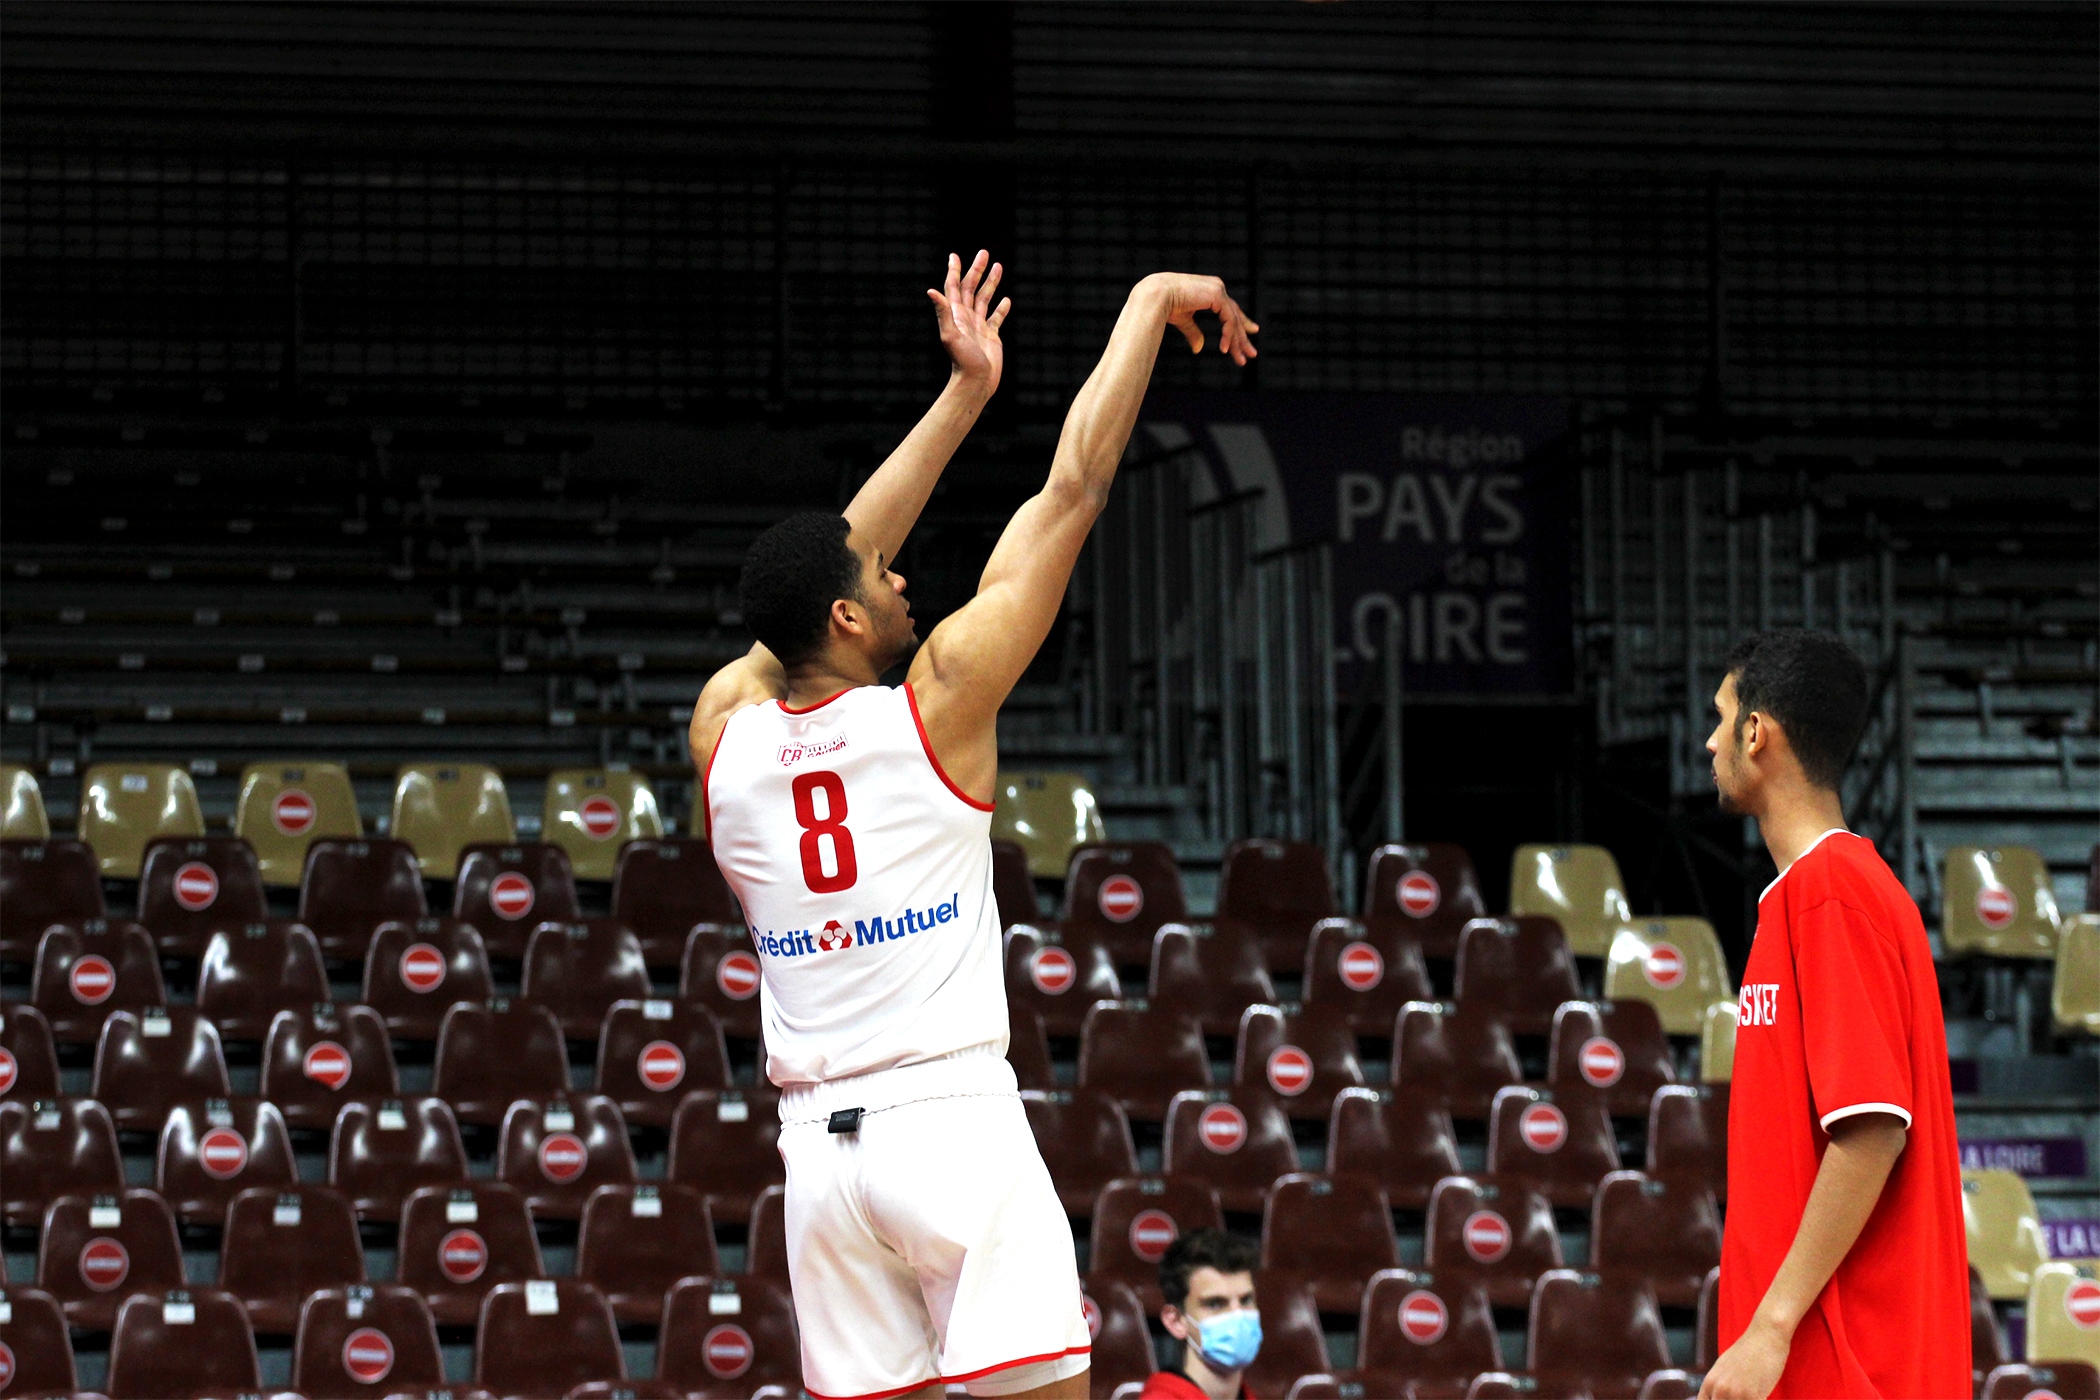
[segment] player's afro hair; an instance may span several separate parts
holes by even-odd
[[[824,644],[832,603],[840,598],[861,601],[861,562],[846,543],[851,524],[840,514],[813,511],[794,514],[764,531],[749,548],[739,580],[739,599],[746,627],[786,667],[792,668],[814,657]]]
[[[1725,670],[1735,676],[1738,730],[1750,711],[1761,711],[1779,722],[1809,782],[1835,792],[1863,732],[1869,699],[1869,676],[1861,659],[1838,637],[1826,631],[1789,628],[1754,634],[1739,641],[1726,656]]]

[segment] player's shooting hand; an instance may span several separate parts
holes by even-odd
[[[989,261],[988,252],[981,249],[965,272],[955,254],[949,256],[943,290],[928,289],[927,294],[936,307],[939,336],[958,375],[979,385],[987,397],[996,390],[1003,370],[1003,346],[999,337],[1000,328],[1011,309],[1010,297],[992,304],[1004,268]]]
[[[1141,286],[1150,286],[1167,300],[1167,322],[1181,331],[1193,353],[1202,353],[1207,340],[1194,319],[1197,311],[1216,313],[1221,322],[1218,350],[1233,357],[1236,364],[1243,366],[1258,355],[1250,337],[1261,329],[1227,293],[1222,278],[1192,274],[1160,273],[1148,277]]]
[[[1786,1366],[1790,1349],[1790,1338],[1775,1328],[1754,1319],[1735,1344],[1720,1355],[1706,1375],[1699,1393],[1699,1400],[1765,1400],[1777,1385]]]

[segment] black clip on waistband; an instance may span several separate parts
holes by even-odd
[[[832,1112],[828,1121],[828,1131],[833,1134],[848,1134],[857,1133],[864,1110],[858,1106]]]

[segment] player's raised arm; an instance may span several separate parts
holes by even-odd
[[[1249,337],[1258,330],[1215,277],[1160,272],[1146,278],[1132,290],[1101,359],[1075,398],[1066,418],[1047,482],[1013,517],[990,557],[974,599],[936,628],[912,665],[910,678],[929,741],[952,779],[972,796],[988,801],[996,772],[996,714],[1054,624],[1080,548],[1105,503],[1149,382],[1163,332],[1170,325],[1180,330],[1194,352],[1203,350],[1206,338],[1195,322],[1197,312],[1214,312],[1221,320],[1218,349],[1243,365],[1257,354]]]

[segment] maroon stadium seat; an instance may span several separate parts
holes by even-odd
[[[1345,1089],[1365,1086],[1354,1032],[1342,1011],[1308,1003],[1250,1007],[1242,1014],[1235,1054],[1234,1086],[1265,1088],[1277,1095],[1291,1119],[1325,1122],[1330,1116],[1335,1095]]]
[[[260,1041],[280,1010],[308,1007],[331,1000],[319,949],[310,930],[290,920],[267,920],[212,934],[199,973],[196,1001],[200,1013],[231,1040]]]
[[[744,1400],[768,1386],[782,1386],[790,1396],[801,1391],[800,1359],[791,1298],[785,1286],[763,1278],[703,1276],[688,1277],[666,1298],[659,1331],[657,1378],[682,1388],[692,1400]]]
[[[430,1311],[418,1293],[399,1284],[372,1284],[318,1290],[307,1298],[299,1316],[292,1371],[292,1386],[312,1400],[384,1396],[444,1386],[443,1361]]]
[[[1655,1089],[1676,1079],[1669,1043],[1654,1005],[1636,999],[1605,1002],[1568,1002],[1556,1010],[1550,1042],[1548,1080],[1550,1086],[1603,1093],[1611,1115],[1646,1118]]]
[[[1696,1400],[1703,1377],[1675,1367],[1651,1372],[1643,1381],[1637,1400]]]
[[[708,1008],[673,999],[621,1000],[608,1010],[599,1036],[595,1091],[616,1101],[629,1126],[667,1128],[683,1095],[694,1087],[729,1088],[731,1080],[722,1028]]]
[[[1316,1304],[1309,1287],[1288,1277],[1274,1275],[1259,1270],[1255,1277],[1263,1343],[1245,1378],[1249,1390],[1258,1395],[1284,1395],[1300,1377],[1329,1372],[1329,1360]]]
[[[1236,1034],[1241,1015],[1249,1005],[1274,1003],[1277,999],[1274,986],[1264,967],[1261,948],[1245,926],[1222,923],[1206,931],[1183,925],[1168,925],[1156,932],[1148,982],[1148,999],[1157,1006],[1173,1007],[1196,1018],[1206,1035],[1227,1036]]]
[[[478,1316],[483,1297],[499,1283],[546,1277],[535,1234],[524,1199],[513,1187],[501,1182],[469,1181],[446,1187],[423,1187],[413,1192],[402,1205],[395,1278],[423,1294],[439,1326],[470,1326]]]
[[[1478,918],[1468,922],[1461,936],[1455,979],[1455,997],[1461,1005],[1494,1015],[1518,1034],[1550,1034],[1553,1017],[1562,1002],[1581,999],[1573,955],[1558,922],[1540,915],[1503,918]]]
[[[753,1198],[768,1185],[784,1181],[784,1167],[777,1146],[779,1127],[779,1094],[769,1088],[715,1090],[694,1089],[674,1114],[667,1178],[693,1186],[708,1195],[715,1219],[740,1224],[748,1221]]]
[[[569,1089],[566,1048],[559,1024],[552,1012],[536,1003],[498,998],[486,1004],[457,1004],[447,1012],[437,1041],[431,1091],[451,1104],[460,1123],[499,1126],[513,1101],[561,1095]]]
[[[1729,1099],[1727,1084],[1667,1086],[1657,1091],[1651,1103],[1647,1139],[1647,1173],[1658,1178],[1690,1177],[1725,1202],[1727,1181],[1727,1138]]]
[[[1979,1390],[1986,1374],[2007,1359],[2005,1341],[1999,1326],[1994,1306],[1980,1271],[1972,1264],[1968,1269],[1971,1326],[1972,1376]]]
[[[1133,1002],[1097,1003],[1088,1013],[1082,1028],[1077,1075],[1079,1087],[1098,1088],[1114,1096],[1133,1120],[1163,1122],[1170,1099],[1183,1090],[1208,1087],[1212,1081],[1200,1025],[1193,1016],[1176,1008]]]
[[[2055,1396],[2060,1400],[2100,1400],[2100,1370],[2091,1362],[2075,1360],[2052,1360],[2043,1362],[2000,1364],[1989,1372],[1981,1387],[1981,1400],[2030,1400],[2039,1392]]]
[[[1389,1039],[1401,1008],[1409,1001],[1431,998],[1431,984],[1419,948],[1402,937],[1343,917],[1320,919],[1311,932],[1304,974],[1305,1003],[1340,1012],[1358,1036]]]
[[[41,1228],[36,1285],[60,1304],[71,1327],[106,1333],[114,1324],[120,1303],[135,1292],[152,1293],[184,1285],[184,1270],[174,1217],[163,1200],[153,1191],[131,1189],[116,1193],[61,1194],[50,1201]]]
[[[192,1007],[177,1006],[114,1014],[105,1025],[95,1059],[91,1095],[107,1106],[119,1131],[159,1131],[176,1103],[230,1096],[229,1078],[217,1030]]]
[[[454,889],[453,915],[477,927],[492,958],[511,960],[522,958],[531,930],[546,921],[572,922],[581,919],[569,857],[557,844],[539,843],[473,843],[461,849]]]
[[[111,1400],[164,1400],[168,1397],[255,1392],[261,1383],[255,1342],[240,1301],[221,1289],[174,1289],[160,1295],[136,1294],[126,1300],[118,1316],[110,1342],[106,1392]]]
[[[1042,1090],[1055,1088],[1056,1081],[1049,1043],[1041,1018],[1033,1008],[1016,1002],[1008,1002],[1009,1042],[1005,1058],[1015,1074],[1018,1088]]]
[[[1110,1396],[1119,1385],[1144,1382],[1157,1368],[1145,1312],[1137,1294],[1125,1283],[1103,1276],[1091,1276],[1084,1280],[1082,1305],[1090,1331],[1089,1382],[1093,1396]]]
[[[227,1208],[219,1264],[218,1286],[241,1300],[256,1333],[292,1334],[299,1324],[301,1308],[309,1292],[364,1283],[366,1275],[357,1222],[347,1198],[329,1187],[303,1184],[294,1186],[250,1188],[239,1193]]]
[[[70,1338],[63,1314],[55,1298],[33,1287],[11,1286],[0,1291],[0,1363],[0,1393],[12,1396],[69,1395],[77,1388],[77,1376]]]
[[[521,997],[539,1002],[554,1012],[567,1039],[595,1041],[607,1012],[617,1001],[646,999],[651,991],[639,940],[627,926],[607,919],[587,922],[541,923],[533,932],[526,946],[521,986]]]
[[[1136,1150],[1128,1119],[1114,1097],[1096,1088],[1026,1092],[1022,1098],[1036,1142],[1068,1216],[1082,1218],[1090,1215],[1100,1190],[1111,1181],[1139,1174]]]
[[[1340,913],[1324,853],[1309,843],[1261,838],[1233,842],[1225,853],[1217,895],[1217,922],[1242,926],[1254,933],[1269,969],[1293,973],[1304,966],[1311,927],[1321,919]]]
[[[1556,1207],[1585,1208],[1591,1203],[1598,1182],[1620,1166],[1614,1134],[1600,1094],[1573,1088],[1552,1092],[1511,1085],[1498,1093],[1491,1113],[1487,1165],[1489,1172],[1530,1178]]]
[[[568,1279],[502,1283],[489,1291],[482,1304],[476,1350],[475,1383],[494,1392],[524,1400],[561,1400],[572,1387],[594,1381],[625,1379],[625,1367],[616,1322],[604,1296],[591,1284]]]
[[[680,963],[690,929],[700,923],[733,925],[741,921],[734,898],[719,871],[706,838],[668,837],[631,840],[622,847],[615,871],[611,915],[631,928],[640,940],[648,966],[675,967]]]
[[[221,1225],[233,1197],[253,1186],[294,1188],[298,1178],[288,1133],[274,1105],[251,1099],[211,1099],[198,1103],[177,1104],[170,1112],[160,1138],[157,1162],[157,1188],[184,1224]]]
[[[1461,1171],[1455,1132],[1450,1116],[1438,1101],[1421,1091],[1354,1089],[1338,1094],[1328,1125],[1328,1168],[1334,1175],[1355,1174],[1377,1183],[1397,1209],[1423,1210],[1437,1182]]]
[[[0,959],[25,962],[33,960],[45,929],[55,923],[80,924],[106,916],[98,860],[90,847],[78,840],[56,839],[42,841],[0,840]]]
[[[702,924],[691,929],[681,963],[681,999],[705,1006],[717,1016],[726,1034],[746,1041],[761,1038],[759,990],[761,979],[760,963],[747,930],[740,927]]]
[[[582,1211],[575,1268],[576,1277],[601,1289],[621,1323],[654,1325],[660,1318],[666,1293],[684,1276],[715,1273],[719,1269],[711,1216],[705,1197],[697,1190],[670,1181],[635,1184],[608,1184],[593,1190]]]
[[[116,1133],[106,1107],[92,1099],[46,1099],[0,1102],[0,1198],[4,1198],[6,1225],[34,1230],[40,1226],[48,1201],[67,1193],[115,1193],[124,1190],[125,1178]]]
[[[1009,928],[1018,923],[1035,924],[1041,917],[1041,911],[1025,851],[1018,843],[995,839],[992,843],[994,894],[1002,929]]]
[[[1670,1357],[1654,1296],[1643,1286],[1619,1280],[1606,1280],[1592,1272],[1561,1269],[1542,1274],[1533,1292],[1526,1369],[1548,1390],[1584,1389],[1598,1400],[1636,1397],[1649,1373],[1670,1367]]]
[[[133,922],[97,918],[74,924],[56,924],[47,929],[38,947],[30,1000],[46,1019],[59,1044],[96,1044],[105,1020],[114,1012],[162,1005],[166,1001],[156,948],[146,928]]]
[[[55,1044],[48,1021],[34,1006],[13,1002],[0,1011],[0,1099],[35,1099],[56,1097],[61,1090]]]
[[[1462,1397],[1473,1376],[1501,1369],[1503,1360],[1488,1297],[1478,1281],[1443,1271],[1428,1272],[1394,1268],[1375,1274],[1364,1292],[1359,1317],[1357,1369],[1338,1374],[1337,1380],[1356,1383],[1364,1396]]]
[[[1279,1178],[1270,1189],[1263,1216],[1261,1265],[1265,1276],[1287,1276],[1308,1285],[1321,1312],[1357,1312],[1367,1281],[1381,1270],[1399,1267],[1400,1259],[1388,1199],[1373,1181],[1362,1177],[1292,1173]]]
[[[1460,1003],[1408,1003],[1396,1024],[1391,1071],[1394,1086],[1436,1097],[1454,1119],[1486,1120],[1496,1094],[1504,1087],[1521,1082],[1522,1071],[1507,1027],[1490,1013]]]
[[[512,1103],[501,1128],[497,1178],[519,1188],[535,1218],[573,1220],[580,1218],[585,1200],[599,1185],[632,1184],[636,1178],[635,1162],[625,1123],[612,1100],[601,1095],[567,1094],[548,1099]]]
[[[1442,843],[1384,845],[1375,850],[1367,873],[1363,906],[1365,924],[1379,933],[1399,939],[1418,948],[1425,957],[1448,961],[1456,958],[1461,931],[1469,920],[1487,915],[1470,855],[1460,846]]]
[[[1157,1314],[1162,1303],[1157,1276],[1160,1258],[1175,1239],[1191,1230],[1224,1226],[1217,1192],[1201,1179],[1172,1176],[1139,1176],[1108,1183],[1097,1198],[1092,1213],[1089,1258],[1091,1277],[1117,1279],[1136,1291],[1149,1317]]]
[[[200,957],[215,933],[268,919],[269,913],[255,850],[240,837],[159,837],[144,846],[138,895],[138,920],[150,930],[160,951],[173,957]]]
[[[1440,1278],[1469,1280],[1483,1286],[1493,1307],[1514,1307],[1526,1304],[1537,1276],[1563,1263],[1550,1205],[1538,1190],[1524,1179],[1475,1175],[1450,1177],[1438,1184],[1430,1203],[1425,1233],[1426,1267]]]
[[[785,1225],[785,1189],[782,1184],[764,1188],[753,1200],[747,1234],[746,1273],[775,1280],[785,1287],[790,1285],[790,1269],[787,1252]]]
[[[347,1103],[340,1112],[331,1137],[329,1183],[348,1196],[361,1220],[397,1221],[403,1203],[413,1191],[426,1186],[447,1186],[467,1180],[468,1164],[457,1121],[449,1105],[433,1096]]]
[[[1592,1268],[1613,1278],[1632,1277],[1645,1281],[1662,1306],[1694,1308],[1706,1274],[1719,1265],[1722,1233],[1719,1211],[1712,1195],[1699,1183],[1683,1177],[1658,1179],[1631,1170],[1607,1174],[1595,1191],[1590,1238]]]
[[[1158,842],[1092,843],[1075,848],[1069,861],[1059,922],[1075,941],[1103,946],[1117,966],[1135,968],[1149,967],[1154,935],[1162,925],[1186,921],[1189,912],[1179,870],[1171,846]]]
[[[303,1009],[280,1011],[272,1022],[264,1046],[260,1078],[260,1096],[275,1104],[292,1130],[330,1131],[343,1104],[352,1100],[398,1097],[400,1084],[389,1038],[380,1014],[365,1005],[336,1006],[324,1003]]]
[[[1170,1104],[1165,1126],[1163,1167],[1166,1173],[1191,1176],[1211,1183],[1225,1210],[1241,1213],[1261,1212],[1270,1184],[1299,1167],[1289,1120],[1276,1096],[1263,1089],[1192,1090],[1177,1094]]]
[[[1694,1368],[1702,1371],[1710,1369],[1720,1354],[1718,1309],[1719,1271],[1718,1266],[1709,1272],[1702,1286],[1699,1299],[1694,1350]]]
[[[386,922],[413,924],[427,914],[421,872],[412,846],[395,840],[322,838],[310,843],[302,876],[298,918],[314,932],[326,957],[353,960],[363,957],[377,927]]]
[[[1026,1005],[1040,1014],[1047,1034],[1066,1038],[1078,1036],[1087,1010],[1097,1001],[1117,999],[1121,994],[1115,968],[1106,946],[1080,938],[1068,941],[1060,931],[1016,924],[1005,933],[1005,980],[1009,1005]]]
[[[365,955],[362,1002],[380,1013],[394,1039],[428,1043],[437,1039],[445,1015],[455,1003],[484,1003],[495,995],[487,955],[478,932],[462,920],[426,916],[410,922],[386,921],[373,930]]]

